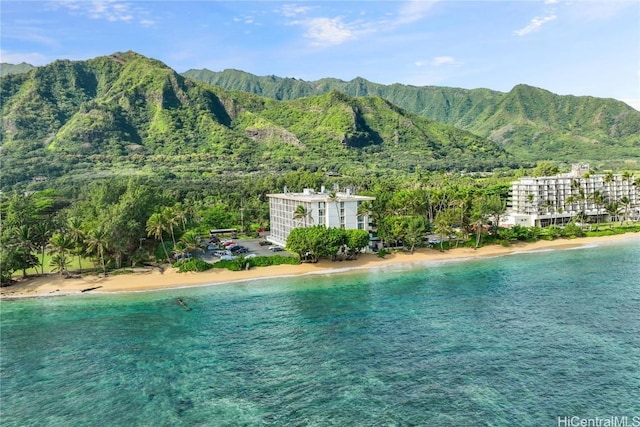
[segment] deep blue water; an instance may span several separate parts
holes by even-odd
[[[1,301],[0,424],[6,426],[556,426],[558,416],[603,417],[640,416],[640,238],[619,243],[585,248],[407,267],[389,267],[346,274],[320,275],[157,292]],[[192,308],[188,311],[175,301],[179,296]]]

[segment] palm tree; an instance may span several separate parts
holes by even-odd
[[[165,223],[169,230],[172,238],[172,242],[175,247],[176,242],[174,231],[174,226],[178,226],[180,223],[179,217],[176,215],[176,211],[170,207],[166,207],[162,210],[161,215]]]
[[[153,213],[149,218],[146,225],[147,236],[153,236],[157,240],[159,239],[164,250],[168,264],[171,262],[168,253],[164,244],[163,234],[168,228],[165,217],[158,213]]]
[[[94,229],[89,232],[85,241],[87,245],[87,252],[98,256],[101,262],[104,274],[106,274],[105,252],[108,250],[109,244],[109,238],[107,230],[102,227],[99,227]]]
[[[68,271],[69,261],[65,255],[55,253],[51,258],[49,264],[52,268],[52,271],[58,271],[60,275]]]
[[[414,216],[406,219],[406,221],[404,224],[404,236],[403,236],[405,243],[410,244],[410,250],[411,254],[414,254],[415,246],[424,239],[426,229],[425,224],[425,218],[422,216]]]
[[[33,252],[36,248],[35,242],[36,236],[31,226],[25,225],[20,225],[13,230],[16,241],[18,247],[28,250],[28,252]]]
[[[624,219],[625,223],[628,219],[628,216],[630,208],[631,202],[630,198],[626,196],[624,196],[620,198],[619,202],[623,205]]]
[[[84,243],[85,239],[85,234],[81,227],[81,221],[76,217],[70,217],[67,222],[67,232],[69,236],[75,247],[74,252],[78,257],[80,273],[82,272],[82,267],[81,260],[86,248]]]
[[[475,248],[477,249],[480,243],[483,226],[489,215],[489,208],[485,197],[479,197],[475,199],[473,217],[475,223],[476,231],[476,241]]]
[[[605,173],[603,180],[604,180],[604,183],[609,184],[613,182],[614,181],[614,177],[613,172],[609,171],[610,172]]]
[[[341,220],[340,211],[339,205],[340,199],[336,192],[334,191],[333,191],[328,194],[328,200],[330,203],[334,203],[336,208],[338,221],[341,227],[343,225]]]
[[[304,206],[305,205],[297,205],[295,210],[293,214],[293,219],[298,221],[302,219],[304,222],[305,229],[307,226],[307,220],[309,220],[313,223],[313,219],[311,215],[311,212],[307,210]]]
[[[451,205],[454,210],[455,214],[451,219],[453,223],[458,222],[459,224],[460,230],[464,239],[468,239],[469,233],[470,219],[472,203],[471,198],[466,194],[458,194],[452,201]],[[458,244],[458,240],[456,240],[456,247]]]
[[[506,210],[506,201],[502,200],[498,194],[494,194],[485,197],[485,202],[487,213],[492,220],[492,227],[494,231],[499,228],[500,220],[502,216]]]
[[[626,188],[627,186],[627,191],[626,198],[628,201],[628,203],[623,202],[621,197],[621,202],[626,205],[630,205],[631,201],[631,187],[633,184],[633,173],[629,171],[624,171],[622,174],[622,181],[626,181],[627,183]],[[631,206],[625,206],[625,220],[627,220],[628,212],[628,208]]]
[[[49,242],[49,240],[53,232],[53,225],[51,221],[47,219],[47,220],[38,222],[34,226],[34,236],[35,242],[39,248],[41,253],[41,274],[44,274],[44,262],[45,250]]]
[[[526,195],[526,201],[528,202],[527,207],[525,211],[526,213],[531,214],[532,212],[533,203],[535,196],[533,193],[530,193]]]
[[[58,233],[53,234],[49,242],[50,252],[53,255],[51,263],[52,266],[56,267],[60,274],[68,274],[67,268],[69,264],[67,256],[74,246],[72,239],[65,233],[58,232]]]
[[[577,187],[577,194],[570,196],[566,199],[569,204],[577,203],[578,205],[579,211],[575,218],[581,218],[581,223],[586,222],[587,215],[586,214],[586,205],[589,199],[587,192],[586,194],[583,188]]]
[[[550,215],[553,207],[554,205],[553,201],[549,199],[545,199],[542,205],[548,215]],[[552,217],[552,225],[555,225],[555,213]]]
[[[455,215],[453,211],[444,210],[438,213],[435,220],[435,230],[436,234],[440,237],[440,252],[444,251],[443,242],[445,238],[453,233],[453,229],[451,225],[451,220]]]
[[[180,224],[183,231],[186,229],[186,225],[188,216],[188,207],[180,203],[176,203],[172,209],[174,215],[173,215],[176,219],[179,225]]]
[[[199,241],[198,242],[197,232],[190,230],[185,233],[180,239],[180,243],[182,243],[186,252],[191,253],[195,252],[200,250]]]
[[[615,201],[605,204],[605,209],[610,218],[610,228],[613,228],[613,222],[618,218],[619,218],[622,213],[621,209],[619,205],[619,202]]]
[[[559,206],[556,211],[557,211],[557,214],[561,216],[563,214],[564,210],[565,209],[561,206]],[[564,224],[564,219],[563,217],[562,223]],[[557,221],[554,222],[557,224]]]
[[[21,253],[24,254],[24,259],[28,259],[33,262],[22,263],[23,278],[27,276],[26,268],[36,267],[38,263],[34,263],[37,258],[32,253],[37,247],[35,243],[36,237],[31,227],[27,225],[21,225],[13,230],[15,241],[15,246],[19,248]]]
[[[173,254],[177,256],[178,260],[183,259],[185,255],[188,251],[184,242],[180,241],[176,243],[176,244],[173,248]]]
[[[598,190],[595,190],[591,196],[593,202],[596,207],[596,231],[599,227],[601,210],[605,203],[605,199],[603,194]]]

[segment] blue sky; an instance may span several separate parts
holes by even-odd
[[[2,62],[43,65],[58,59],[81,60],[128,50],[159,59],[180,73],[192,68],[207,68],[217,72],[231,67],[258,75],[272,75],[310,80],[328,77],[350,80],[358,76],[382,84],[394,83],[472,88],[482,87],[506,92],[519,83],[540,87],[558,94],[617,98],[640,110],[640,0],[455,1],[451,0],[429,1],[200,1],[88,1],[10,1],[0,2],[0,46]]]

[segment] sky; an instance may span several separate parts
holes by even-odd
[[[0,62],[44,65],[58,59],[84,60],[117,52],[131,50],[163,62],[178,72],[206,68],[213,71],[235,69],[261,76],[291,77],[310,81],[330,77],[347,81],[359,77],[381,84],[433,85],[466,88],[486,88],[508,93],[516,84],[528,84],[562,95],[589,96],[618,99],[640,110],[640,0],[544,0],[480,1],[434,0],[282,1],[60,0],[56,1],[2,0],[0,4]]]

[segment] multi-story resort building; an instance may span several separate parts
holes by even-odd
[[[622,216],[633,220],[640,216],[640,189],[632,176],[616,174],[589,174],[589,164],[575,164],[570,173],[553,176],[537,177],[525,177],[512,184],[508,215],[506,221],[506,225],[538,226],[559,225],[567,223],[580,213],[584,213],[587,220],[615,220]],[[616,214],[606,207],[617,201],[619,209]]]
[[[327,227],[337,227],[347,229],[360,229],[369,230],[369,220],[367,215],[360,215],[358,209],[363,202],[376,200],[372,197],[355,195],[348,189],[343,192],[329,193],[323,186],[319,193],[312,189],[304,189],[302,193],[291,193],[286,190],[282,194],[268,194],[270,214],[270,232],[268,240],[278,245],[284,246],[289,233],[293,228],[323,225]]]

